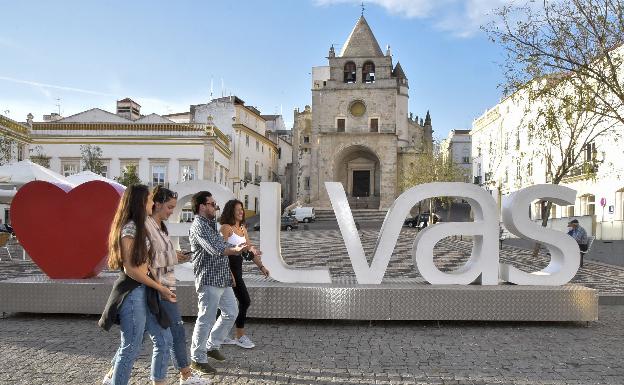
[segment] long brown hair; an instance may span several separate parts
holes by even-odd
[[[123,268],[123,259],[121,253],[121,234],[123,226],[132,220],[136,227],[136,233],[134,239],[131,260],[132,265],[139,266],[147,262],[150,257],[145,241],[147,234],[145,223],[147,216],[146,207],[149,191],[148,186],[138,184],[127,187],[120,201],[112,223],[108,239],[109,251],[108,265],[110,269],[116,270]]]
[[[152,211],[154,212],[157,203],[165,204],[167,202],[171,199],[177,199],[178,195],[177,193],[164,187],[158,184],[152,191],[152,198],[154,203],[152,206]],[[169,235],[167,227],[164,221],[161,221],[161,229],[165,234]]]
[[[243,210],[243,217],[239,225],[244,225],[245,221],[245,217],[244,206],[241,201],[236,199],[232,199],[227,202],[224,207],[220,219],[220,224],[235,225],[236,221],[235,215],[235,211],[236,205],[240,205]]]

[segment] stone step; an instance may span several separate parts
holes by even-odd
[[[384,221],[387,211],[385,210],[361,209],[352,210],[353,217],[356,222],[374,221]],[[336,221],[335,214],[333,210],[324,210],[320,209],[315,211],[316,217],[316,221]]]

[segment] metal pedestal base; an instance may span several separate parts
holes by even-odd
[[[250,292],[252,304],[248,312],[248,317],[265,318],[321,319],[375,320],[473,320],[496,321],[594,321],[598,319],[598,294],[596,290],[574,285],[567,285],[559,287],[502,285],[490,286],[430,285],[419,279],[387,279],[380,285],[357,285],[353,279],[336,278],[333,284],[287,284],[266,280],[257,276],[245,276],[245,281]],[[82,280],[51,280],[44,276],[34,276],[0,281],[0,312],[8,312],[98,314],[102,312],[116,275],[105,274],[97,278]],[[177,289],[178,299],[181,312],[185,317],[197,315],[197,296],[192,282],[180,282]]]

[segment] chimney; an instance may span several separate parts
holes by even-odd
[[[141,106],[129,98],[125,98],[117,101],[117,108],[116,113],[117,115],[133,121],[138,119],[141,117],[140,110]]]

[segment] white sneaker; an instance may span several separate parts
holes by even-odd
[[[105,385],[112,385],[112,378],[110,377],[108,377],[108,373],[107,373],[102,381],[102,384]]]
[[[235,339],[233,339],[226,337],[222,343],[224,345],[236,345],[237,343]]]
[[[210,381],[208,379],[202,378],[194,375],[190,375],[185,381],[181,377],[179,384],[182,385],[209,385]]]
[[[254,347],[255,347],[255,345],[247,335],[244,335],[239,338],[240,339],[235,340],[236,345],[246,349],[250,349]]]

